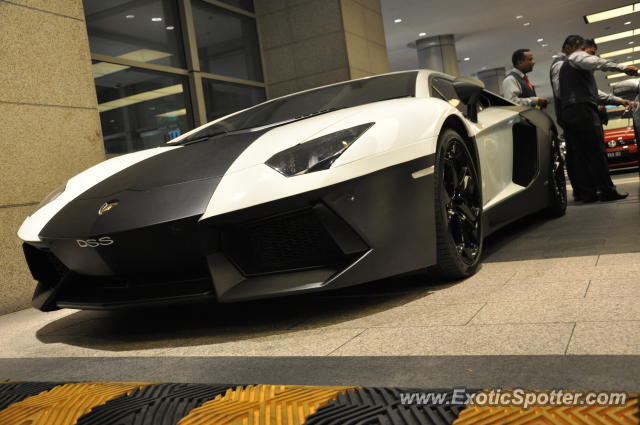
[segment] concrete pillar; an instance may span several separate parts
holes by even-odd
[[[457,58],[454,35],[439,35],[416,40],[416,44],[418,59],[418,63],[419,67],[443,72],[455,76],[459,76]]]
[[[480,71],[477,74],[477,78],[483,82],[486,89],[495,93],[502,95],[502,83],[506,75],[506,67],[499,67]]]
[[[389,71],[380,0],[304,0],[292,1],[254,0],[267,88],[267,97],[273,98],[297,91],[351,79],[384,73]]]
[[[0,315],[28,307],[36,284],[28,271],[16,233],[23,220],[47,194],[75,174],[104,159],[104,152],[83,9],[81,0],[57,0],[37,3],[37,9],[30,0],[14,0],[10,2],[0,1],[0,53],[0,114],[2,121],[0,128],[0,180],[2,184],[0,197]]]

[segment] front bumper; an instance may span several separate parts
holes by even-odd
[[[433,197],[433,174],[414,179],[411,174],[434,165],[432,155],[325,188],[199,221],[197,216],[116,233],[87,235],[92,240],[108,235],[115,243],[105,246],[81,247],[75,238],[42,238],[42,242],[27,242],[24,246],[27,262],[38,285],[33,298],[34,307],[46,311],[58,308],[113,309],[217,299],[221,303],[315,291],[353,285],[423,268],[434,264],[436,260]]]

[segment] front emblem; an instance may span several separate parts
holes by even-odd
[[[98,213],[101,216],[108,212],[116,206],[119,205],[119,201],[115,200],[107,202],[106,202],[99,208]]]

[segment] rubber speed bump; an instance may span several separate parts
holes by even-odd
[[[82,415],[87,414],[91,409],[119,396],[130,393],[135,389],[147,385],[140,383],[78,383],[58,386],[46,391],[13,404],[0,412],[0,425],[74,425]]]
[[[191,411],[205,402],[213,399],[217,396],[223,394],[229,389],[230,385],[173,384],[172,384],[160,384],[134,390],[130,395],[125,395],[112,400],[101,406],[97,407],[78,421],[76,425],[109,425],[113,424],[158,425],[174,425]]]
[[[355,387],[327,387],[255,385],[228,390],[225,394],[214,399],[195,409],[178,423],[178,425],[220,425],[224,424],[235,425],[301,425],[320,407],[337,398],[337,395]]]
[[[393,388],[359,388],[338,396],[336,400],[321,408],[313,415],[308,418],[306,425],[362,424],[373,425],[451,425],[466,406],[462,404],[454,404],[452,399],[453,391],[431,390],[416,390]],[[434,396],[438,403],[410,404],[402,404],[402,394],[410,394],[417,391],[423,392],[427,391]]]
[[[51,389],[58,385],[64,385],[57,383],[42,383],[20,382],[13,383],[0,383],[0,410],[4,409],[14,403],[19,402],[29,397],[34,396]]]
[[[507,406],[485,406],[481,407],[475,406],[468,407],[461,412],[454,425],[496,425],[500,424],[519,425],[542,424],[581,425],[638,425],[640,422],[638,394],[628,397],[626,404],[621,406],[587,406],[583,405],[573,406],[533,406],[526,408]]]

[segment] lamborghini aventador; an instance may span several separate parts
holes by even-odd
[[[274,99],[216,120],[170,141],[167,145],[112,158],[76,175],[49,195],[19,229],[26,260],[37,284],[32,305],[43,311],[61,308],[112,309],[210,299],[228,302],[340,288],[422,269],[448,279],[464,278],[476,272],[482,253],[483,238],[501,227],[533,212],[544,210],[551,216],[563,215],[567,204],[563,162],[553,121],[542,111],[515,105],[483,88],[481,83],[426,70],[386,74],[334,84]]]

